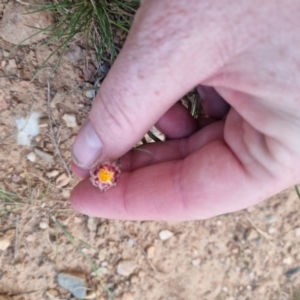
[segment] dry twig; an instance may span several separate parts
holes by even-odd
[[[273,238],[264,231],[257,227],[251,219],[246,213],[245,215],[246,217],[251,224],[254,229],[260,234],[273,246],[275,246],[273,242]]]
[[[19,220],[19,215],[17,215],[16,220],[15,238],[14,253],[14,261],[16,260],[18,253],[18,236]]]
[[[69,177],[70,178],[71,178],[71,174],[69,169],[65,161],[60,152],[57,142],[54,132],[51,120],[51,116],[50,99],[50,84],[48,79],[47,84],[48,88],[47,101],[47,111],[49,122],[50,132],[50,136],[53,144],[55,148],[56,152],[60,159]]]

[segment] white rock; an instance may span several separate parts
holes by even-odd
[[[33,152],[31,152],[27,155],[27,159],[32,162],[34,162],[36,159],[36,154]]]
[[[10,59],[9,58],[8,63],[5,69],[6,71],[10,71],[14,69],[17,69],[17,65],[15,59]]]
[[[56,106],[58,103],[62,103],[64,99],[65,95],[64,91],[62,90],[58,90],[60,91],[57,91],[53,98],[52,98],[50,106],[53,108],[56,108]]]
[[[293,261],[292,257],[289,256],[283,259],[283,264],[290,265],[291,265]]]
[[[199,259],[193,259],[192,261],[192,265],[195,267],[199,266],[201,262],[201,260]]]
[[[61,175],[57,177],[56,182],[56,186],[59,188],[66,186],[70,181],[71,180],[66,173],[65,173],[61,174]]]
[[[34,151],[38,157],[47,163],[51,164],[54,163],[53,155],[52,155],[49,153],[43,151],[37,148],[35,148]]]
[[[168,230],[162,230],[161,232],[160,230],[159,237],[160,239],[164,241],[170,239],[172,237],[173,237],[174,234],[170,231]]]
[[[268,233],[271,234],[275,234],[276,232],[276,228],[272,227],[271,226],[268,230]]]
[[[95,92],[94,90],[87,90],[85,95],[87,96],[85,97],[92,98],[90,99],[94,98]]]
[[[4,251],[5,250],[9,247],[11,242],[10,241],[10,240],[3,238],[5,237],[0,237],[0,250]]]
[[[222,288],[223,292],[228,293],[228,288],[225,286]]]
[[[129,260],[123,260],[119,262],[117,268],[117,273],[120,275],[124,276],[128,276],[132,274],[136,268],[137,266],[135,261]]]
[[[31,146],[31,140],[39,134],[39,124],[40,113],[35,111],[33,111],[28,118],[24,118],[16,119],[15,121],[17,126],[18,132],[17,141],[19,145]]]
[[[41,223],[40,221],[39,227],[44,230],[48,228],[48,226],[47,222],[43,221]]]
[[[66,123],[67,127],[72,128],[79,126],[77,124],[77,123],[75,114],[64,114],[62,118]]]
[[[52,170],[46,173],[47,178],[53,178],[59,175],[59,170]]]

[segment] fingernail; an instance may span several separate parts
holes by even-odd
[[[81,129],[72,146],[72,155],[74,163],[79,167],[87,169],[91,168],[100,157],[102,153],[102,143],[99,138],[91,122],[87,120],[87,122]]]

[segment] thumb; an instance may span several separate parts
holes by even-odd
[[[138,12],[124,47],[99,90],[88,119],[78,135],[72,147],[73,158],[76,164],[83,168],[90,168],[97,160],[115,159],[121,156],[133,147],[156,122],[176,101],[199,83],[209,77],[222,65],[217,58],[217,48],[214,44],[216,40],[220,43],[220,39],[215,39],[214,34],[220,35],[217,28],[208,28],[210,23],[204,28],[198,10],[197,14],[189,12],[190,17],[178,22],[181,17],[181,10],[174,11],[175,6],[185,9],[187,3],[168,3],[172,1],[144,1]],[[198,4],[199,1],[189,0]]]

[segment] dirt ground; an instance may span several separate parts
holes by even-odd
[[[113,221],[92,218],[75,212],[69,205],[70,192],[77,182],[76,178],[69,179],[61,159],[55,148],[53,137],[65,162],[70,163],[70,146],[92,105],[92,85],[84,81],[84,58],[93,61],[93,51],[79,51],[74,41],[69,52],[63,57],[59,70],[50,79],[50,110],[48,104],[47,80],[52,68],[43,69],[33,82],[30,81],[38,68],[53,49],[49,47],[22,46],[12,54],[8,54],[14,46],[0,38],[0,185],[7,191],[19,195],[15,200],[0,198],[0,299],[26,300],[31,299],[75,299],[69,291],[58,284],[58,274],[62,272],[75,274],[84,279],[87,289],[86,299],[159,300],[213,300],[234,300],[299,299],[300,278],[298,272],[300,268],[300,201],[292,188],[256,206],[237,213],[216,217],[209,220],[177,223],[165,222],[145,222]],[[40,112],[39,133],[29,146],[18,145],[16,119],[29,117],[32,112]],[[65,122],[69,116],[76,115],[76,124]],[[55,65],[58,56],[54,56],[46,66]],[[221,196],[216,189],[216,198]]]

